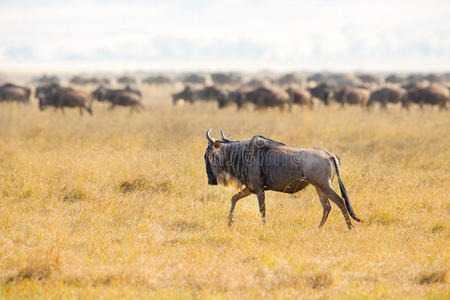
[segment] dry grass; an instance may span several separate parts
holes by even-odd
[[[0,105],[0,298],[175,298],[367,298],[450,298],[447,277],[450,252],[450,117],[449,112],[412,110],[409,114],[393,107],[388,113],[376,111],[369,113],[358,108],[298,110],[291,114],[274,111],[256,113],[249,111],[236,113],[232,108],[219,112],[214,106],[172,107],[169,98],[170,88],[145,88],[146,112],[130,115],[126,108],[110,112],[100,104],[94,105],[94,116],[79,117],[78,112],[67,110],[65,116],[51,111],[39,112],[34,102],[32,106]],[[367,221],[348,232],[342,216],[335,205],[324,228],[317,230],[323,209],[313,188],[291,195],[268,192],[266,198],[268,222],[264,227],[260,221],[256,198],[251,196],[238,203],[233,227],[228,229],[226,220],[233,188],[208,186],[203,159],[206,142],[204,134],[208,127],[222,128],[233,138],[241,139],[260,134],[294,145],[325,148],[342,158],[342,175],[356,212]]]

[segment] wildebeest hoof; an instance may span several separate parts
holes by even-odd
[[[235,222],[234,221],[233,219],[229,219],[228,224],[228,226],[233,226],[231,225]]]

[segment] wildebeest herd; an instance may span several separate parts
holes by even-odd
[[[92,103],[95,99],[100,102],[106,102],[110,103],[110,111],[117,106],[129,106],[131,112],[135,110],[139,111],[143,106],[141,99],[142,95],[140,91],[132,88],[128,84],[125,88],[119,89],[111,89],[101,85],[91,93],[82,90],[78,90],[71,87],[66,87],[62,86],[58,83],[53,82],[37,86],[35,90],[35,96],[38,101],[38,106],[40,110],[44,110],[48,107],[53,107],[59,109],[63,112],[65,107],[74,108],[78,108],[81,116],[85,110],[92,115]],[[9,102],[30,103],[31,90],[29,88],[9,83],[0,86],[0,102]]]
[[[381,109],[387,109],[388,104],[398,104],[407,109],[414,103],[421,108],[425,105],[436,106],[440,109],[446,109],[449,98],[450,81],[427,81],[426,79],[413,81],[406,80],[401,83],[392,83],[385,81],[385,83],[368,75],[361,76],[365,81],[360,80],[355,82],[346,77],[342,79],[334,75],[331,80],[317,76],[316,81],[311,80],[304,84],[287,80],[285,75],[280,78],[277,85],[264,83],[256,84],[254,79],[250,81],[251,86],[243,85],[233,88],[222,88],[216,85],[207,86],[195,89],[190,86],[185,86],[183,90],[172,95],[173,103],[177,104],[181,99],[190,104],[199,101],[217,101],[218,107],[223,108],[234,105],[239,109],[251,104],[256,110],[273,107],[283,110],[287,108],[291,109],[295,105],[312,109],[318,102],[326,106],[334,102],[341,106],[356,105],[370,109],[377,103]]]
[[[142,78],[141,83],[151,85],[183,84],[185,86],[179,92],[172,94],[172,101],[176,106],[180,103],[215,102],[219,108],[234,106],[238,109],[252,107],[256,110],[270,108],[287,109],[292,110],[294,105],[311,109],[318,105],[330,106],[333,102],[341,106],[356,105],[370,109],[376,105],[385,110],[389,104],[396,104],[406,109],[415,104],[421,108],[425,106],[437,106],[440,110],[447,109],[449,98],[450,74],[413,74],[406,76],[395,74],[387,75],[361,74],[357,75],[329,73],[304,74],[290,73],[279,76],[269,75],[248,77],[245,81],[245,75],[237,73],[214,73],[210,74],[192,73],[172,77],[159,74]],[[143,108],[141,92],[136,88],[131,88],[139,82],[133,76],[120,76],[116,82],[127,86],[119,89],[110,88],[111,80],[105,77],[72,76],[68,81],[71,86],[62,86],[58,77],[45,75],[32,80],[37,86],[34,94],[42,111],[49,106],[64,111],[64,107],[78,107],[81,115],[85,110],[92,115],[92,104],[94,100],[110,103],[110,109],[120,106],[129,106],[131,112]],[[10,83],[0,84],[0,102],[9,102],[30,103],[31,88]],[[90,93],[74,87],[89,84],[98,86]]]

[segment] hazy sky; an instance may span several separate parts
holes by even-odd
[[[0,0],[0,69],[16,68],[88,70],[219,70],[251,70],[270,69],[282,71],[296,70],[407,71],[424,70],[450,71],[450,0],[375,1],[355,0],[340,1],[326,0],[293,1],[245,0],[210,1],[187,0],[121,1],[52,1]]]

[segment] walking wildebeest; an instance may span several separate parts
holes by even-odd
[[[172,95],[173,103],[175,106],[181,99],[191,104],[198,100],[207,101],[215,101],[221,97],[222,91],[213,86],[207,86],[201,89],[194,90],[189,86],[187,86],[180,92]]]
[[[348,214],[356,221],[361,222],[352,209],[348,195],[340,176],[340,162],[337,156],[320,149],[307,149],[288,146],[259,135],[244,141],[231,141],[222,134],[222,140],[216,140],[210,136],[211,128],[206,133],[208,144],[204,156],[209,185],[225,184],[234,184],[240,187],[246,186],[231,198],[231,206],[228,225],[233,224],[233,212],[237,201],[253,193],[257,195],[263,223],[265,223],[265,191],[269,190],[293,194],[303,189],[310,184],[315,187],[323,207],[323,215],[319,227],[323,226],[331,209],[329,198],[340,208],[349,229],[353,227]],[[342,198],[335,192],[331,185],[336,173],[342,196]]]
[[[105,101],[108,102],[112,102],[116,96],[116,94],[124,92],[132,93],[136,95],[140,98],[142,95],[140,91],[132,88],[128,85],[123,89],[111,89],[107,88],[102,85],[95,90],[91,93],[92,97],[98,101],[101,102]]]
[[[439,110],[447,109],[447,103],[449,100],[449,88],[435,84],[432,85],[427,87],[420,87],[415,85],[411,85],[407,88],[407,92],[408,96],[404,106],[407,108],[409,107],[410,103],[415,103],[419,105],[422,110],[424,104],[435,105],[439,106]]]
[[[7,83],[5,84],[0,86],[0,102],[5,101],[5,102],[10,101],[14,101],[22,103],[29,103],[30,99],[31,90],[29,88],[20,86],[11,83]]]
[[[261,87],[251,91],[244,93],[243,98],[243,104],[247,103],[251,103],[255,105],[255,109],[259,110],[264,108],[277,107],[283,111],[288,103],[289,95],[283,91],[279,91],[262,87]]]
[[[108,89],[100,85],[96,90],[92,92],[92,96],[100,102],[106,101],[111,103],[110,110],[114,109],[116,105],[123,106],[130,106],[130,112],[143,108],[141,101],[141,94],[139,90],[133,89],[127,85],[124,89]]]
[[[363,88],[362,88],[345,87],[335,92],[334,93],[334,98],[337,102],[341,103],[341,107],[347,104],[365,106],[367,103],[369,99],[370,95],[370,90]]]
[[[219,98],[221,94],[221,90],[220,90],[213,86],[207,86],[202,89],[194,91],[194,99],[195,99],[206,101],[215,101]]]
[[[312,97],[315,97],[321,100],[326,106],[329,105],[329,102],[332,95],[333,87],[329,85],[326,83],[322,83],[312,88],[307,88],[310,93]]]
[[[231,91],[226,90],[222,90],[217,100],[218,102],[218,107],[220,108],[224,108],[233,104],[236,104],[238,109],[241,109],[243,105],[243,93],[241,90]]]
[[[173,94],[172,95],[173,104],[176,105],[179,101],[183,100],[187,102],[192,103],[194,102],[194,92],[190,86],[185,86],[185,88],[180,92]]]
[[[313,108],[313,104],[311,94],[306,90],[300,89],[296,89],[289,87],[286,91],[289,95],[289,111],[293,110],[292,109],[292,104],[297,104],[301,106],[307,106],[312,109]]]
[[[139,111],[140,109],[144,107],[138,95],[134,93],[125,91],[120,91],[122,92],[117,92],[111,100],[111,105],[108,110],[110,110],[114,109],[116,105],[123,106],[130,106],[130,113],[134,111],[135,110]]]
[[[59,86],[59,84],[50,84],[50,85],[38,87],[36,90],[36,96],[39,100],[39,106],[40,110],[44,110],[48,106],[54,106],[56,110],[59,107],[64,114],[64,107],[78,107],[79,109],[80,115],[83,115],[83,109],[87,111],[90,114],[92,114],[91,103],[88,106],[87,104],[89,97],[87,93],[80,91],[75,90],[71,88],[64,88]]]
[[[401,88],[388,87],[384,87],[371,92],[370,97],[367,103],[367,107],[369,108],[376,102],[380,103],[382,109],[386,109],[388,103],[402,103],[403,106],[407,96],[406,90]]]

